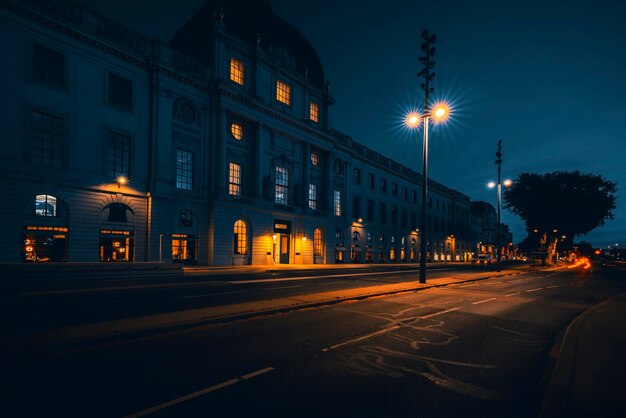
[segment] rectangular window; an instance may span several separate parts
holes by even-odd
[[[401,196],[402,200],[407,200],[407,196],[408,192],[406,187],[403,186],[402,189],[402,194]]]
[[[368,173],[368,188],[373,190],[374,188],[374,175],[370,173]]]
[[[34,164],[60,168],[62,164],[63,152],[64,120],[60,117],[37,111],[32,111],[31,118],[31,162]]]
[[[359,196],[353,198],[353,216],[358,219],[359,218],[361,217],[360,198]]]
[[[310,102],[310,115],[309,113],[310,120],[316,123],[319,123],[319,104],[315,102]]]
[[[414,190],[412,190],[411,193],[411,203],[416,203],[417,199],[417,192]]]
[[[34,44],[32,54],[32,64],[31,73],[33,81],[40,82],[59,87],[65,87],[65,82],[66,78],[65,73],[65,56],[61,53],[37,44]]]
[[[382,223],[386,223],[386,205],[385,203],[381,203],[380,206],[380,222]]]
[[[392,194],[393,196],[397,196],[398,194],[398,186],[397,184],[392,182]]]
[[[387,184],[386,179],[382,178],[381,177],[381,181],[380,188],[381,192],[386,192],[387,188]]]
[[[108,103],[113,106],[115,106],[128,111],[132,110],[132,102],[133,98],[132,91],[132,82],[129,80],[111,73],[109,73],[108,82]]]
[[[397,210],[396,206],[392,206],[391,217],[391,221],[393,225],[397,225]]]
[[[276,166],[276,170],[275,173],[276,177],[275,190],[275,204],[288,205],[289,174],[287,168],[279,166]]]
[[[230,80],[240,85],[244,85],[245,75],[245,67],[243,62],[235,58],[231,57],[230,66]]]
[[[341,216],[342,214],[341,199],[341,192],[338,190],[334,190],[334,206],[333,204],[334,210],[334,215],[337,216]]]
[[[369,221],[373,221],[374,219],[374,204],[373,200],[368,200],[367,203],[367,220]]]
[[[360,176],[361,174],[360,169],[356,168],[355,167],[353,174],[353,183],[357,185],[361,184],[360,183]]]
[[[179,189],[188,190],[192,190],[193,180],[193,153],[188,151],[178,149],[176,159],[176,187]]]
[[[308,199],[309,203],[308,204],[309,208],[314,209],[312,210],[317,210],[317,185],[313,184],[309,184],[309,195]]]
[[[282,81],[277,80],[276,85],[276,100],[289,106],[291,102],[291,90],[290,85]]]
[[[127,135],[110,131],[107,134],[107,176],[111,179],[115,179],[121,176],[128,177],[130,174],[130,158],[131,138]]]
[[[401,209],[401,226],[406,227],[408,222],[407,211],[405,208]]]
[[[234,196],[241,196],[241,165],[231,162],[229,164],[229,195]]]

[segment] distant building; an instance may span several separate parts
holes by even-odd
[[[374,262],[417,262],[421,243],[418,228],[422,176],[331,128],[328,117],[333,102],[318,54],[302,34],[272,12],[267,2],[210,0],[166,44],[142,36],[77,3],[34,0],[7,0],[0,2],[0,38],[3,46],[0,119],[2,124],[0,186],[6,202],[1,209],[0,262],[70,261],[75,262],[162,261],[219,265],[244,264]],[[427,252],[429,260],[472,261],[479,243],[493,245],[495,228],[490,206],[429,179]]]

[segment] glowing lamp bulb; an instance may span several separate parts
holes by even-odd
[[[435,116],[438,118],[442,118],[446,113],[445,109],[441,108],[437,108],[435,112]]]
[[[408,127],[413,128],[419,126],[420,122],[420,115],[416,113],[410,113],[406,118],[405,122]]]
[[[503,183],[503,184],[505,187],[509,187],[511,186],[513,182],[509,179],[506,179]]]
[[[124,176],[119,176],[117,179],[117,181],[118,185],[122,185],[126,184],[127,180]]]
[[[496,183],[492,181],[488,183],[487,186],[489,188],[494,188],[496,185]]]

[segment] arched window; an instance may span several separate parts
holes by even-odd
[[[35,214],[38,216],[46,216],[53,217],[57,216],[57,198],[53,196],[47,195],[37,195],[35,205]]]
[[[234,225],[234,237],[233,241],[234,247],[233,254],[246,255],[247,253],[247,228],[246,223],[242,220],[237,220]]]
[[[317,228],[314,232],[314,247],[313,245],[314,256],[322,256],[322,233],[321,229]]]

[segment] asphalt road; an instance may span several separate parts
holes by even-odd
[[[174,332],[82,350],[68,351],[27,363],[2,365],[1,416],[96,417],[150,416],[159,417],[481,417],[524,417],[537,416],[550,372],[552,352],[562,330],[583,310],[626,289],[626,280],[618,275],[592,275],[589,270],[566,269],[556,272],[536,272],[330,306]]]
[[[406,266],[383,266],[373,271],[369,269],[317,271],[274,271],[258,274],[228,275],[208,275],[200,270],[181,278],[159,278],[59,280],[55,279],[24,284],[17,281],[12,289],[5,289],[0,298],[0,329],[6,336],[65,326],[71,326],[155,314],[172,312],[265,299],[288,297],[294,295],[365,287],[407,281],[418,281],[419,269]],[[482,271],[474,265],[441,266],[428,268],[428,276],[432,278],[448,275],[454,271]]]

